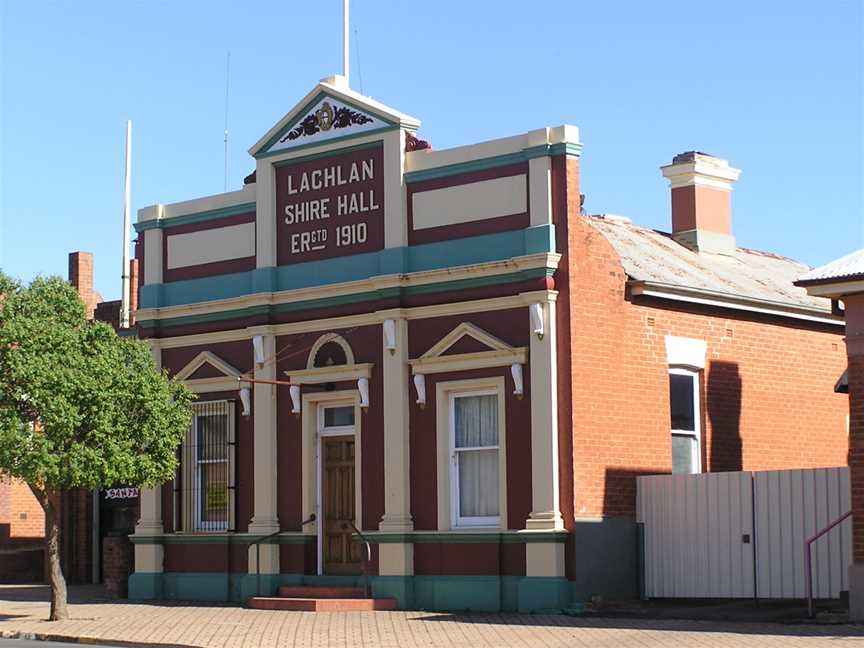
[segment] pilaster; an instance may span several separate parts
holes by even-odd
[[[275,266],[277,257],[276,226],[278,215],[275,214],[275,174],[272,162],[267,159],[258,159],[256,165],[256,267],[259,268]]]
[[[144,487],[139,490],[139,496],[140,516],[136,525],[134,535],[139,536],[158,536],[163,535],[161,486]],[[134,554],[135,572],[140,574],[147,573],[158,573],[163,572],[164,549],[161,544],[136,544],[134,546]],[[150,348],[155,367],[161,370],[161,349],[152,342]]]
[[[544,322],[542,338],[532,329],[530,336],[530,382],[531,418],[532,510],[525,525],[528,530],[560,530],[564,528],[559,502],[559,479],[557,401],[557,343],[555,301],[551,299],[542,304]]]
[[[276,385],[253,383],[254,442],[253,447],[254,475],[253,479],[254,503],[253,515],[249,528],[250,533],[268,533],[279,529],[276,501],[277,485],[276,473],[277,469],[276,424]],[[262,334],[265,363],[255,365],[254,378],[258,380],[276,380],[276,364],[271,360],[275,355],[275,336],[271,334]]]

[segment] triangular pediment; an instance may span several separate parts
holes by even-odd
[[[455,328],[420,357],[425,358],[432,358],[455,354],[474,353],[488,351],[513,351],[512,346],[473,324],[464,321]]]
[[[341,77],[333,77],[322,81],[255,144],[248,152],[255,157],[276,154],[296,148],[327,142],[347,137],[402,127],[414,130],[419,127],[419,121],[348,88]]]
[[[241,376],[241,372],[218,356],[208,351],[204,351],[199,354],[176,374],[175,378],[181,381],[220,378],[237,378]]]

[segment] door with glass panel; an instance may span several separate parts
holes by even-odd
[[[356,447],[354,431],[354,405],[328,406],[320,408],[319,446],[321,510],[320,530],[323,574],[359,574],[361,570],[361,554],[359,544],[353,541],[352,524],[356,524]]]
[[[450,394],[450,441],[451,463],[450,479],[451,487],[451,522],[454,527],[496,527],[500,525],[499,441],[498,392],[483,391]]]

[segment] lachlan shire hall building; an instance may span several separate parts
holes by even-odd
[[[417,135],[420,121],[351,90],[339,76],[322,80],[249,150],[256,166],[241,190],[138,211],[139,306],[136,315],[138,335],[150,343],[155,362],[199,395],[174,481],[141,492],[130,598],[236,600],[265,606],[281,587],[366,586],[370,597],[404,609],[558,610],[588,599],[639,596],[640,535],[635,515],[637,475],[845,465],[847,396],[834,388],[846,367],[842,318],[831,302],[792,285],[808,266],[775,254],[738,247],[732,229],[731,192],[740,172],[724,160],[697,152],[681,153],[661,169],[672,192],[669,233],[647,229],[621,216],[583,214],[579,131],[571,125],[541,128],[506,138],[437,151]]]

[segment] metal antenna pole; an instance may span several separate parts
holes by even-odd
[[[224,136],[224,174],[223,191],[227,193],[228,177],[228,117],[229,95],[230,63],[230,50],[227,54],[226,67],[225,105]]]
[[[343,0],[343,75],[345,79],[346,86],[350,87],[349,78],[349,0]]]
[[[130,321],[130,261],[129,257],[130,241],[130,231],[131,225],[130,220],[131,198],[131,137],[132,121],[127,119],[126,136],[125,177],[123,228],[122,281],[122,291],[120,321],[120,328],[128,328]]]

